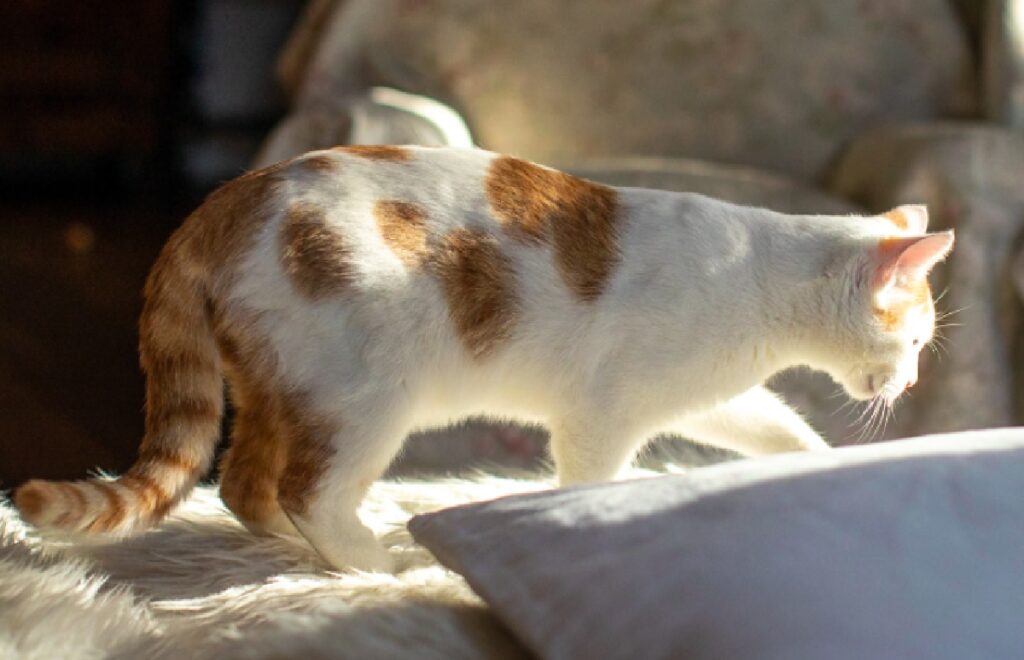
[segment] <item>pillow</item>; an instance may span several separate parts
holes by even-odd
[[[524,643],[545,658],[747,658],[808,659],[919,658],[944,659],[1020,657],[1024,636],[1024,428],[951,434],[816,453],[782,455],[697,469],[686,474],[557,490],[467,505],[413,518],[408,525],[416,539],[465,578]]]

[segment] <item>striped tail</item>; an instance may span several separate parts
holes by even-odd
[[[206,305],[206,288],[202,278],[191,273],[185,261],[184,236],[174,236],[157,261],[146,284],[144,308],[140,320],[140,362],[146,377],[146,408],[145,433],[136,463],[122,477],[112,480],[100,478],[70,482],[31,480],[15,491],[14,502],[24,520],[46,530],[127,535],[155,525],[188,494],[199,478],[208,470],[219,435],[223,406],[223,382],[220,362]]]

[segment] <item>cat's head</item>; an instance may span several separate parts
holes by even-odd
[[[848,309],[848,329],[830,372],[852,397],[863,400],[879,398],[890,404],[917,381],[919,353],[933,339],[936,321],[935,307],[927,277],[932,268],[947,256],[954,244],[953,231],[927,233],[928,211],[924,206],[903,206],[882,217],[891,222],[894,230],[891,235],[869,239],[853,260],[847,262],[851,277],[846,278]]]

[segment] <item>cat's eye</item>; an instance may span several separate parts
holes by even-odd
[[[912,340],[912,346],[916,347],[920,345],[921,342],[920,339],[916,338]]]

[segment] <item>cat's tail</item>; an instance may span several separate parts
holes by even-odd
[[[40,528],[68,532],[101,532],[124,536],[156,524],[182,499],[209,468],[219,435],[223,406],[223,376],[207,306],[207,296],[201,268],[190,267],[173,238],[155,264],[146,285],[144,310],[140,319],[140,361],[146,376],[146,404],[145,433],[136,463],[120,478],[60,482],[32,480],[15,491],[14,502],[24,519]]]

